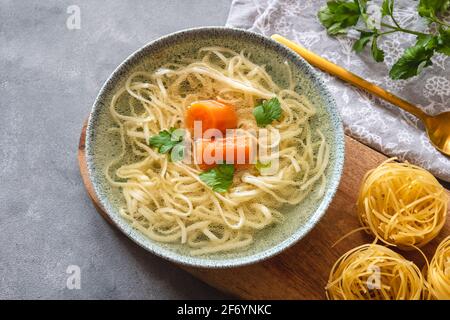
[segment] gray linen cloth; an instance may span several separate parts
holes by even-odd
[[[385,52],[385,62],[375,63],[367,49],[362,53],[357,54],[351,50],[354,40],[349,36],[330,37],[318,20],[316,12],[327,2],[322,0],[233,0],[226,26],[237,27],[257,32],[268,36],[277,33],[301,44],[312,51],[409,101],[420,106],[426,113],[435,114],[450,110],[450,58],[442,54],[435,55],[432,60],[434,65],[427,68],[418,76],[405,80],[391,80],[388,75],[389,69],[402,54],[406,46],[414,43],[415,37],[400,32],[384,36],[379,45]],[[343,120],[346,133],[367,145],[389,156],[394,156],[426,168],[436,176],[448,182],[450,181],[450,159],[439,152],[431,145],[420,121],[413,116],[395,107],[325,73],[320,73],[334,96]],[[425,31],[428,27],[424,20],[418,16],[416,9],[417,2],[410,0],[397,0],[394,15],[402,27]]]

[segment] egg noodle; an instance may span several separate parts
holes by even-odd
[[[436,250],[435,254],[431,261],[428,269],[427,278],[429,289],[431,295],[434,299],[445,300],[450,300],[450,235],[442,241]]]
[[[373,234],[384,243],[396,246],[402,249],[412,249],[423,246],[437,236],[445,223],[447,213],[448,197],[445,190],[431,173],[417,166],[407,163],[400,163],[394,162],[395,158],[386,161],[376,168],[366,173],[361,186],[357,204],[359,217],[362,225],[368,227],[367,231]]]
[[[413,262],[406,260],[403,256],[384,246],[373,243],[371,244],[365,244],[350,250],[346,253],[333,265],[326,288],[326,294],[328,299],[333,300],[418,300],[426,297],[426,284],[420,270]]]
[[[316,114],[315,108],[300,94],[294,91],[296,85],[286,62],[286,69],[289,75],[289,84],[287,88],[280,88],[262,66],[252,63],[248,54],[235,52],[229,49],[220,47],[204,47],[198,51],[198,59],[182,59],[176,63],[169,63],[154,72],[139,71],[131,74],[122,88],[116,92],[110,105],[110,112],[116,124],[110,131],[119,133],[122,146],[121,155],[106,167],[106,176],[112,186],[121,188],[126,205],[120,211],[121,215],[146,236],[155,241],[167,243],[180,243],[186,245],[192,255],[198,255],[239,249],[249,245],[254,239],[255,232],[283,219],[280,207],[284,204],[296,205],[311,193],[318,198],[322,197],[326,183],[325,172],[329,159],[329,147],[322,133],[311,128],[311,120]],[[279,162],[278,170],[270,175],[263,175],[253,166],[245,170],[236,170],[231,187],[224,193],[215,192],[198,177],[202,171],[197,164],[188,164],[182,161],[171,161],[166,154],[160,154],[148,144],[150,137],[170,128],[184,128],[184,117],[186,109],[192,102],[207,99],[219,99],[236,107],[239,129],[259,132],[252,111],[259,101],[277,97],[282,109],[282,116],[279,121],[266,126],[267,131],[277,131],[281,138],[278,143],[278,153],[267,160],[276,156]],[[131,163],[124,160],[130,153],[136,158]]]
[[[362,227],[349,232],[335,243],[338,243],[353,233],[363,230],[376,236],[374,243],[361,245],[349,251],[339,258],[332,268],[326,288],[327,299],[344,300],[371,300],[450,299],[450,235],[438,247],[431,263],[420,248],[437,236],[445,224],[447,211],[448,199],[446,191],[432,175],[424,169],[408,163],[396,163],[393,158],[385,161],[376,168],[367,172],[362,181],[357,202],[358,214]],[[379,239],[383,244],[394,246],[406,250],[417,250],[425,260],[426,265],[423,270],[423,275],[415,264],[385,246],[375,244]]]

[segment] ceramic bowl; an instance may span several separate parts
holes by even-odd
[[[254,263],[275,255],[303,238],[316,224],[324,214],[336,191],[341,177],[344,159],[344,137],[342,125],[334,100],[331,94],[318,75],[307,62],[291,50],[262,35],[238,29],[219,27],[203,27],[178,32],[165,36],[142,47],[128,57],[111,75],[101,89],[92,109],[87,127],[86,154],[89,174],[97,196],[104,210],[118,228],[130,238],[145,249],[157,255],[172,261],[188,265],[211,268],[232,267]],[[119,214],[119,208],[125,203],[119,189],[110,187],[105,178],[104,171],[105,165],[119,153],[120,143],[118,139],[106,131],[113,124],[108,109],[113,95],[133,71],[139,70],[154,71],[164,63],[183,57],[192,55],[202,46],[225,46],[239,52],[243,50],[251,53],[251,60],[262,65],[266,65],[266,69],[279,84],[284,85],[287,79],[286,68],[284,62],[288,61],[300,91],[314,104],[318,112],[312,123],[313,128],[321,128],[331,148],[330,160],[326,173],[327,180],[325,195],[318,200],[311,196],[297,206],[283,209],[286,218],[283,223],[277,224],[256,233],[254,243],[244,250],[237,252],[228,252],[203,256],[190,256],[185,247],[178,244],[163,244],[151,240],[133,228]]]

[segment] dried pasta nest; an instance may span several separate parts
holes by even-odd
[[[434,256],[431,261],[430,265],[428,269],[427,280],[429,287],[430,293],[434,299],[445,300],[450,300],[450,236],[449,236],[443,240],[438,247]]]
[[[401,255],[386,247],[376,244],[364,244],[349,251],[342,256],[334,265],[330,273],[328,283],[326,287],[326,295],[329,300],[418,300],[424,297],[425,282],[421,272],[417,266],[412,262],[407,260]]]
[[[394,158],[386,161],[366,174],[360,189],[357,205],[358,214],[362,225],[367,227],[367,231],[371,233],[386,244],[397,246],[402,249],[409,249],[423,246],[434,238],[444,226],[447,211],[448,197],[445,190],[429,172],[417,166],[407,163],[396,163]]]

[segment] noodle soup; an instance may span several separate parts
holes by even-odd
[[[99,118],[102,123],[102,143],[95,143],[96,167],[101,170],[102,187],[108,190],[108,199],[112,201],[122,223],[139,232],[140,241],[151,241],[168,250],[174,250],[183,256],[204,259],[236,258],[251,255],[263,245],[271,247],[287,239],[292,242],[298,229],[319,218],[318,208],[327,204],[342,166],[341,158],[336,168],[336,139],[342,139],[340,127],[334,127],[327,109],[323,107],[324,99],[318,95],[309,75],[299,71],[297,61],[291,57],[282,56],[275,50],[258,54],[252,46],[242,46],[242,41],[225,35],[226,41],[201,37],[189,45],[184,40],[153,53],[151,61],[141,56],[141,61],[122,76],[120,81],[110,88]],[[113,140],[114,147],[106,149],[103,144]],[[196,134],[195,122],[201,125]],[[164,52],[166,59],[159,56]]]

